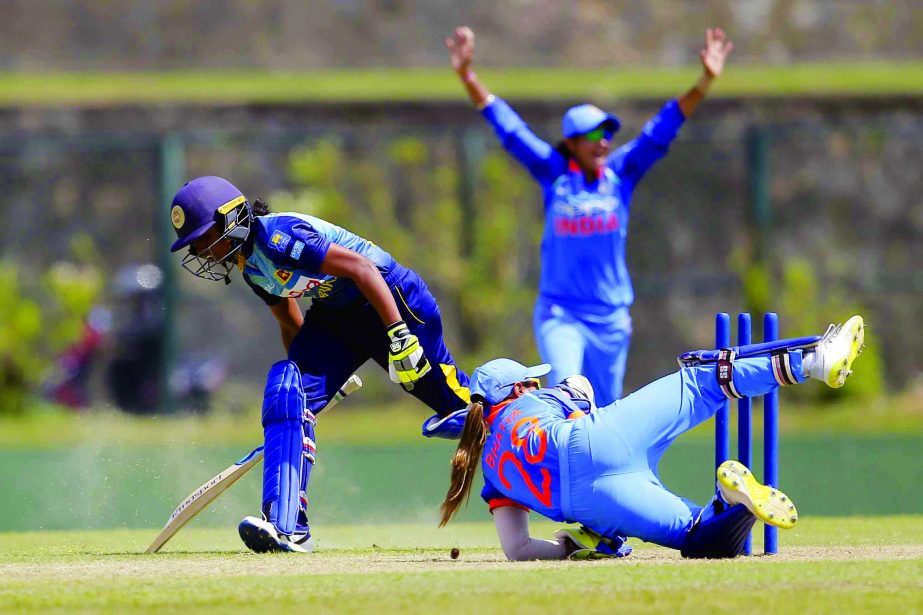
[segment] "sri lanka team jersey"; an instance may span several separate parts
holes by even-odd
[[[481,463],[485,482],[481,495],[492,510],[500,506],[515,505],[533,510],[556,521],[565,521],[561,500],[561,487],[560,454],[566,455],[567,436],[570,432],[569,415],[579,408],[561,392],[553,389],[541,389],[517,399],[494,406],[487,418],[491,430],[484,446]]]
[[[631,199],[635,186],[650,167],[666,153],[684,119],[676,101],[670,101],[647,123],[639,136],[611,153],[606,166],[592,181],[587,181],[579,167],[546,142],[537,137],[509,105],[497,98],[481,112],[490,122],[504,147],[525,166],[542,187],[544,201],[545,223],[541,251],[542,266],[539,291],[542,298],[570,309],[602,315],[610,314],[613,308],[632,305],[634,294],[626,263],[626,241]]]
[[[352,280],[319,273],[321,265],[332,243],[359,253],[375,263],[389,286],[398,281],[404,270],[389,254],[370,242],[340,227],[313,216],[295,213],[280,213],[256,217],[251,232],[252,242],[243,272],[244,278],[254,291],[270,305],[278,302],[277,297],[309,298],[333,306],[346,305],[362,295]]]

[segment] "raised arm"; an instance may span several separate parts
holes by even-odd
[[[476,74],[471,68],[474,54],[474,33],[469,27],[457,27],[454,32],[454,37],[446,38],[445,43],[450,53],[450,61],[453,69],[459,77],[467,92],[472,103],[480,110],[484,108],[492,95],[486,87],[481,83]]]
[[[667,102],[657,115],[647,123],[638,137],[617,149],[610,157],[609,164],[622,179],[635,185],[653,165],[666,154],[680,127],[704,98],[712,83],[723,71],[725,61],[733,46],[721,29],[707,29],[705,46],[700,55],[703,67],[703,73],[692,88],[677,99]]]
[[[493,127],[503,147],[528,169],[531,174],[540,182],[551,182],[564,170],[566,164],[562,156],[548,143],[536,136],[524,121],[507,103],[493,95],[481,81],[471,67],[474,55],[474,33],[469,27],[457,27],[454,32],[454,37],[447,38],[445,42],[450,54],[451,65],[461,81],[471,101]]]
[[[733,43],[728,40],[724,31],[719,28],[708,28],[705,33],[705,47],[700,53],[700,58],[703,68],[703,72],[693,87],[677,100],[684,117],[688,118],[706,96],[714,80],[720,76],[724,68],[725,61],[733,49]]]
[[[516,506],[503,506],[493,509],[493,516],[499,539],[504,553],[510,561],[565,559],[566,555],[566,548],[562,540],[551,541],[533,538],[529,537],[529,528],[528,511]]]

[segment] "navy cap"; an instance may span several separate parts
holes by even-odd
[[[605,112],[591,104],[583,104],[570,108],[564,115],[562,121],[562,133],[565,138],[572,138],[590,132],[606,122],[611,127],[613,134],[620,129],[620,121],[615,115]]]
[[[216,210],[235,201],[244,202],[245,198],[239,189],[225,179],[214,176],[203,176],[187,182],[177,193],[173,199],[170,214],[171,220],[178,237],[171,247],[171,252],[175,252],[187,246],[216,224]]]
[[[497,358],[482,365],[475,370],[470,379],[469,386],[472,397],[478,395],[484,398],[490,405],[494,405],[504,400],[510,393],[515,383],[547,375],[551,370],[551,365],[546,363],[531,367],[527,367],[515,361],[505,358]]]

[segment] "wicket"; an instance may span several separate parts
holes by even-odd
[[[763,396],[764,428],[764,476],[765,484],[775,487],[779,487],[778,464],[778,449],[779,445],[778,424],[778,390]],[[738,399],[738,460],[752,469],[752,400],[748,398]],[[715,468],[730,457],[730,403],[728,399],[715,416]],[[716,349],[731,347],[730,318],[728,313],[716,313]],[[739,313],[737,319],[738,345],[752,344],[751,317],[749,313]],[[763,328],[763,341],[774,341],[780,338],[777,313],[768,313],[764,315]],[[764,533],[764,554],[774,554],[778,552],[778,528],[766,525]],[[752,554],[752,536],[746,542],[744,553],[748,555]]]

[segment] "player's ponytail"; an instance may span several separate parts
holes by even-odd
[[[469,404],[464,426],[458,446],[451,463],[451,483],[444,501],[441,506],[442,515],[440,527],[446,525],[453,517],[463,502],[468,500],[475,472],[480,462],[483,448],[489,432],[484,416],[484,406],[480,401]]]

